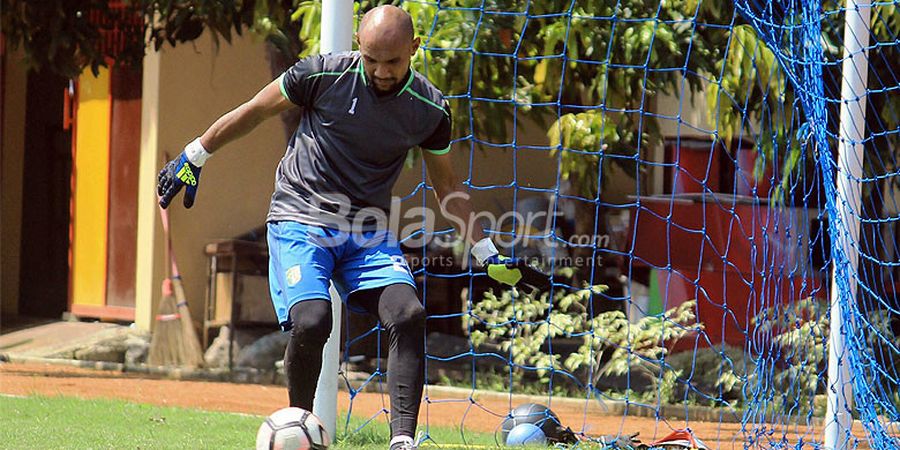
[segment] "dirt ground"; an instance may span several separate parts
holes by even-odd
[[[288,400],[286,389],[278,386],[160,379],[135,374],[52,365],[0,363],[0,393],[19,395],[61,395],[88,398],[111,398],[151,404],[263,415],[285,406]],[[653,441],[687,425],[711,448],[726,449],[743,449],[745,439],[740,424],[678,421],[669,422],[659,419],[605,415],[597,402],[579,404],[555,404],[551,406],[560,417],[562,423],[575,429],[593,435],[640,432],[642,442]],[[428,394],[421,410],[419,424],[457,427],[461,425],[467,430],[493,432],[510,408],[509,400],[486,398],[471,401],[464,395]],[[389,406],[387,397],[376,393],[360,392],[354,399],[352,409],[354,416],[371,417]],[[818,440],[822,431],[802,426],[789,430],[790,441],[795,442],[801,438],[806,442]],[[753,428],[746,434],[780,440],[783,434],[777,430]],[[348,394],[339,395],[339,409],[347,411],[350,407]],[[767,440],[759,446],[765,448],[771,447]]]

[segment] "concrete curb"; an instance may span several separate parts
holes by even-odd
[[[0,360],[15,363],[45,364],[84,368],[98,370],[150,375],[176,380],[211,381],[262,384],[277,384],[279,373],[274,370],[268,371],[249,368],[238,368],[231,371],[226,369],[182,368],[142,365],[133,365],[120,363],[36,357],[10,354],[0,354]]]
[[[581,399],[568,397],[560,397],[554,396],[551,404],[575,407],[584,407],[586,403],[597,402],[605,415],[614,416],[625,416],[655,418],[664,418],[668,420],[682,420],[687,419],[707,422],[740,423],[742,418],[740,410],[699,406],[658,405],[658,411],[640,403],[614,400],[606,400],[595,397]],[[480,390],[473,390],[464,388],[429,385],[426,392],[429,396],[434,393],[451,395],[464,398],[468,396],[475,400],[484,399],[511,399],[511,404],[533,403],[548,404],[550,399],[546,396],[541,396],[518,394],[510,394],[501,392]]]

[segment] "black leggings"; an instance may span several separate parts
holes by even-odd
[[[388,385],[391,403],[391,436],[414,436],[424,381],[424,345],[425,311],[418,299],[414,288],[405,284],[394,284],[385,287],[355,292],[348,300],[376,316],[387,330],[389,339],[388,370]],[[291,338],[287,346],[284,359],[290,400],[290,405],[311,411],[316,387],[322,364],[322,349],[331,332],[332,316],[330,300],[304,300],[291,307],[290,318],[292,323]]]

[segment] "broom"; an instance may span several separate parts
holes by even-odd
[[[203,362],[203,356],[198,337],[195,330],[172,248],[167,211],[160,207],[160,211],[166,242],[165,252],[167,263],[166,270],[167,276],[162,285],[162,297],[156,319],[157,327],[152,339],[148,363],[152,365],[189,367],[193,368],[201,366]]]
[[[180,318],[177,305],[173,295],[170,278],[166,277],[162,284],[162,296],[155,319],[156,323],[151,339],[150,347],[147,361],[149,365],[158,366],[173,366],[180,365],[181,357],[178,353],[180,346],[175,343],[182,339],[183,330],[179,322]]]
[[[182,279],[178,270],[175,255],[171,248],[171,237],[167,230],[169,222],[167,212],[161,209],[164,222],[164,229],[166,229],[166,235],[172,273],[171,282],[177,302],[176,306],[180,317],[180,323],[183,329],[182,352],[187,366],[196,367],[202,366],[204,362],[203,351],[201,347],[199,338],[196,332],[184,290]]]

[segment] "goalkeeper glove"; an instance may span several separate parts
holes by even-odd
[[[520,282],[535,288],[546,289],[550,286],[550,277],[532,266],[522,259],[502,256],[489,238],[484,238],[475,244],[470,253],[486,271],[489,277],[501,283],[516,287]]]
[[[198,186],[202,166],[211,155],[205,149],[198,138],[188,144],[180,155],[165,165],[159,174],[158,179],[157,191],[159,198],[159,203],[162,208],[167,208],[172,200],[182,188],[186,188],[183,203],[185,208],[191,208],[194,202]]]

